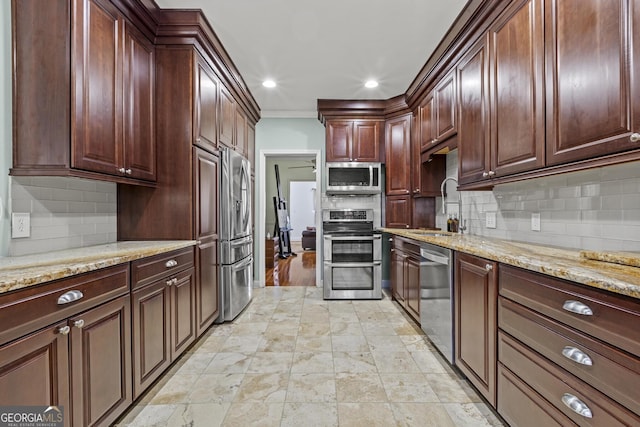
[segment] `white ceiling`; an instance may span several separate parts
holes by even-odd
[[[239,70],[262,111],[262,117],[316,117],[316,99],[387,99],[405,92],[466,3],[466,0],[188,0],[155,0],[161,8],[201,9]],[[364,89],[364,82],[372,78],[378,80],[380,84],[376,89]],[[278,86],[273,89],[264,88],[261,83],[268,78],[275,80]]]

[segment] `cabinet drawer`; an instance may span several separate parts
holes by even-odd
[[[640,384],[640,360],[579,332],[540,315],[516,303],[500,297],[498,311],[498,323],[500,328],[550,360],[634,412],[640,415],[640,388],[636,385]],[[570,359],[582,357],[583,363]]]
[[[129,291],[129,264],[126,263],[84,274],[0,295],[0,323],[2,327],[0,334],[0,344],[19,337],[90,308],[116,297],[125,294]],[[68,297],[58,301],[64,295]]]
[[[586,287],[566,281],[508,266],[501,266],[499,283],[501,295],[549,317],[640,357],[640,330],[637,326],[640,322],[640,301],[619,295]],[[570,309],[589,311],[589,315],[574,313]]]
[[[132,288],[136,289],[188,268],[193,267],[194,263],[194,259],[193,246],[187,248],[178,250],[140,259],[132,262]]]
[[[521,427],[549,427],[569,425],[575,425],[565,415],[544,399],[534,390],[526,384],[509,370],[499,363],[497,372],[498,376],[498,385],[497,408],[499,413],[509,425]]]
[[[640,418],[595,389],[550,362],[517,341],[500,331],[498,337],[498,345],[499,361],[546,400],[574,422],[580,425],[591,426],[627,426],[640,424]],[[585,405],[591,416],[579,414],[567,406],[572,400],[574,406]],[[578,398],[581,403],[576,403]],[[568,399],[567,403],[563,402]]]

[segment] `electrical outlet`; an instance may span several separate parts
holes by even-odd
[[[497,225],[496,224],[496,212],[487,212],[486,215],[486,228],[491,228],[495,229]]]
[[[540,213],[532,213],[531,216],[531,230],[534,231],[541,231],[541,224]]]
[[[30,236],[30,213],[12,213],[12,238],[22,238]]]

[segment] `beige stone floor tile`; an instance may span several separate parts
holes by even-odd
[[[366,337],[369,347],[371,351],[392,351],[403,348],[404,344],[400,337],[395,335],[367,335]]]
[[[331,352],[323,352],[319,353],[309,352],[294,352],[293,363],[291,370],[292,373],[334,373],[333,356]]]
[[[220,352],[224,343],[228,337],[226,336],[209,336],[204,339],[198,341],[191,349],[191,353],[200,354],[214,354]]]
[[[331,337],[333,352],[369,352],[369,346],[366,338],[362,335],[332,335]]]
[[[196,380],[191,389],[188,399],[188,403],[214,403],[231,402],[234,398],[244,377],[244,374],[203,374]]]
[[[456,426],[481,427],[489,427],[492,425],[474,403],[449,403],[443,405]]]
[[[195,404],[180,405],[173,413],[167,423],[167,427],[216,427],[221,426],[228,410],[231,405],[230,403],[199,403]]]
[[[376,364],[371,353],[367,351],[363,352],[341,352],[333,351],[334,367],[335,373],[377,373],[378,371]]]
[[[251,362],[254,353],[224,352],[216,354],[205,370],[205,373],[246,373]]]
[[[338,427],[338,422],[337,405],[335,402],[331,403],[303,403],[298,402],[294,403],[285,403],[284,408],[281,427]]]
[[[407,351],[411,352],[418,351],[433,351],[434,347],[433,346],[424,335],[399,335],[399,337],[403,343]]]
[[[197,374],[178,374],[171,377],[157,392],[149,402],[154,405],[171,404],[188,403],[188,397],[194,384],[200,375]]]
[[[248,353],[255,352],[261,340],[261,336],[257,335],[253,335],[239,336],[232,335],[227,338],[221,349],[221,352],[246,352]]]
[[[392,427],[397,425],[390,404],[386,403],[338,403],[338,417],[340,427]]]
[[[424,374],[419,374],[415,373],[407,374],[391,373],[393,374],[379,374],[389,402],[430,402],[439,403],[438,397],[429,384]]]
[[[286,402],[336,402],[336,391],[335,376],[330,374],[301,373],[303,374],[290,374],[289,383],[286,396]]]
[[[385,322],[377,321],[369,321],[365,322],[361,322],[362,329],[365,336],[384,335],[395,336],[397,335],[393,327]]]
[[[270,322],[248,322],[244,323],[236,323],[233,334],[234,336],[253,335],[261,335],[266,329]]]
[[[295,352],[332,352],[332,342],[330,336],[303,336],[299,335],[297,338]]]
[[[329,336],[331,332],[329,323],[328,316],[326,320],[321,320],[316,323],[301,322],[298,331],[298,336],[312,337],[323,336]]]
[[[239,325],[247,323],[252,323],[269,322],[273,315],[274,308],[270,309],[266,309],[260,312],[244,312],[234,321],[236,325]]]
[[[387,314],[383,312],[377,311],[356,311],[358,317],[361,322],[383,322],[387,320]]]
[[[161,404],[157,405],[148,405],[133,407],[126,416],[115,425],[118,427],[142,427],[165,426],[167,425],[168,421],[176,410],[181,405],[175,404]]]
[[[414,351],[410,353],[419,368],[421,372],[428,373],[439,373],[443,374],[447,372],[444,365],[444,361],[436,356],[435,353],[428,351]]]
[[[227,427],[278,427],[280,426],[283,413],[284,403],[244,402],[238,402],[232,404],[228,410],[222,426]]]
[[[355,323],[359,324],[359,319],[357,315],[354,311],[349,312],[330,312],[330,322],[332,326],[335,322],[351,323]]]
[[[253,357],[246,373],[263,373],[286,372],[290,371],[292,363],[293,352],[256,352]]]
[[[285,401],[289,378],[289,373],[266,373],[264,374],[246,374],[241,383],[238,391],[236,395],[235,402],[265,402],[272,403]]]
[[[445,403],[460,403],[481,402],[482,400],[477,394],[464,380],[458,379],[456,375],[448,374],[425,374],[428,382],[431,387],[439,397],[440,402]]]
[[[402,324],[398,325],[391,325],[397,335],[404,335],[413,336],[418,335],[421,333],[421,329],[417,325],[413,324]]]
[[[269,335],[265,334],[262,339],[258,347],[257,351],[262,352],[292,352],[295,350],[297,338],[295,335]]]
[[[336,385],[337,401],[341,403],[366,402],[387,402],[387,397],[378,373],[341,373],[336,375]]]
[[[355,322],[335,321],[332,318],[330,325],[331,334],[334,336],[349,335],[364,335],[362,328],[359,322]]]
[[[399,351],[373,351],[371,352],[374,358],[377,368],[380,373],[404,373],[421,372],[410,353],[404,350]]]
[[[398,426],[402,426],[413,427],[417,426],[424,427],[455,427],[456,425],[449,416],[442,404],[438,403],[391,403],[392,410]]]
[[[183,359],[183,362],[178,370],[178,374],[199,374],[203,373],[215,356],[215,354],[207,353],[194,353]]]
[[[278,322],[274,321],[270,322],[270,323],[265,332],[265,335],[270,336],[286,335],[291,336],[297,336],[299,327],[299,322],[292,321],[288,318],[287,320]]]

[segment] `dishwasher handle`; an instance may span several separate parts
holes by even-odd
[[[448,256],[437,253],[432,252],[424,248],[421,248],[420,253],[421,253],[421,257],[433,262],[440,264],[448,265],[449,263],[450,257]]]

